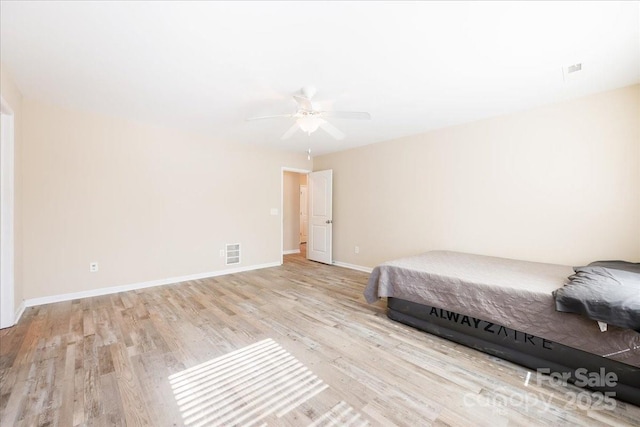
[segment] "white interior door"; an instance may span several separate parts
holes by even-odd
[[[307,251],[307,258],[311,260],[328,264],[332,264],[332,170],[326,170],[324,171],[313,172],[308,175],[309,219],[309,225]]]
[[[307,185],[300,185],[300,243],[307,243],[308,235],[308,204],[307,189]]]

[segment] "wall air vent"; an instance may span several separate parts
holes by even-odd
[[[226,265],[233,265],[240,264],[240,246],[239,242],[234,244],[226,244]]]

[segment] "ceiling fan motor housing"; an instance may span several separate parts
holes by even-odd
[[[304,86],[301,90],[302,95],[308,99],[310,99],[314,96],[316,92],[316,88],[313,86]]]

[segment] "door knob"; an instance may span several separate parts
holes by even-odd
[[[326,220],[327,225],[328,224],[332,224],[332,220]]]

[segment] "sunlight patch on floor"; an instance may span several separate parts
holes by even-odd
[[[281,417],[305,401],[329,387],[271,338],[270,338],[169,376],[169,380],[186,426],[190,427],[239,424],[244,425],[266,425],[260,421],[272,414]]]
[[[317,419],[307,427],[311,427],[356,426],[360,427],[368,425],[367,421],[361,418],[361,415],[345,402],[341,400],[339,403]]]

